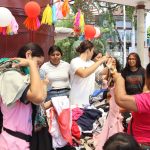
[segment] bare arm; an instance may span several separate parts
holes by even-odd
[[[37,66],[32,60],[29,64],[30,70],[30,86],[29,90],[27,94],[27,99],[32,102],[36,104],[40,104],[41,103],[45,100],[47,93],[47,84],[46,82],[41,80],[40,77]]]
[[[28,100],[36,104],[38,104],[42,103],[45,99],[47,95],[47,83],[49,82],[43,81],[41,80],[40,77],[38,70],[37,64],[31,60],[27,59],[19,58],[14,58],[20,62],[16,64],[15,63],[14,67],[27,66],[29,66],[30,70],[30,86],[28,91],[27,92],[27,96],[26,96]]]
[[[83,78],[86,78],[87,77],[95,71],[100,65],[101,64],[107,60],[107,57],[106,56],[102,56],[104,57],[102,58],[96,62],[91,66],[87,68],[82,68],[76,69],[78,70],[74,73],[77,75]]]
[[[122,74],[116,73],[115,72],[113,76],[115,80],[115,100],[117,104],[121,107],[130,111],[137,111],[137,107],[136,105],[134,96],[130,95],[127,95],[125,89],[125,84],[124,80],[121,75]]]

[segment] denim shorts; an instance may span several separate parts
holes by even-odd
[[[65,96],[69,97],[69,93],[70,89],[68,88],[65,88],[61,89],[53,89],[47,92],[47,96],[46,101],[52,100],[50,99],[53,97],[61,96]]]

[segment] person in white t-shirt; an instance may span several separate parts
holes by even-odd
[[[49,61],[45,63],[41,66],[40,71],[41,76],[45,77],[46,75],[49,80],[49,83],[47,97],[47,101],[51,99],[52,97],[63,96],[69,96],[70,87],[69,78],[69,72],[70,64],[62,60],[61,59],[63,54],[61,49],[57,46],[56,47],[55,45],[50,47],[48,53],[49,57]]]
[[[72,59],[70,66],[70,82],[71,86],[70,97],[71,104],[76,105],[76,104],[80,106],[84,105],[89,104],[89,95],[91,95],[92,94],[94,90],[95,80],[95,74],[98,67],[108,59],[106,56],[104,56],[95,62],[91,60],[94,51],[94,47],[93,43],[87,40],[81,42],[80,46],[75,50],[80,53],[79,57]]]

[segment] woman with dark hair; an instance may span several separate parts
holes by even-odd
[[[125,133],[117,133],[113,135],[105,142],[105,143],[103,147],[103,150],[142,150],[138,143],[137,142],[132,136]]]
[[[93,43],[87,40],[84,40],[80,45],[76,50],[76,51],[80,53],[79,57],[72,59],[70,66],[70,75],[71,83],[70,100],[72,104],[76,104],[80,105],[84,104],[89,104],[89,95],[91,95],[92,94],[94,90],[95,80],[95,74],[97,69],[100,65],[106,61],[107,61],[107,57],[105,56],[104,56],[95,62],[94,63],[91,59],[93,55],[94,50],[94,46]]]
[[[32,134],[32,107],[31,103],[38,105],[44,101],[46,97],[46,93],[47,81],[41,81],[38,69],[44,61],[44,53],[42,49],[39,45],[33,43],[29,43],[22,47],[19,51],[18,56],[23,58],[6,59],[8,60],[3,61],[3,67],[0,68],[1,75],[0,78],[0,83],[4,86],[0,88],[1,95],[0,99],[0,103],[1,111],[3,115],[3,129],[0,135],[0,150],[8,150],[12,149],[19,150],[30,150],[30,142]]]
[[[125,88],[128,95],[129,93],[129,95],[142,93],[144,87],[145,81],[145,70],[141,65],[141,61],[139,55],[136,53],[130,53],[127,58],[127,61],[126,66],[122,71],[121,73],[123,77],[125,80]],[[127,128],[128,124],[126,122],[127,118],[131,117],[130,116],[129,112],[124,112],[123,115],[124,117],[123,124],[126,132],[127,130]]]
[[[20,49],[18,53],[18,57],[22,58],[31,57],[32,56],[33,58],[37,57],[41,58],[41,56],[43,60],[44,56],[44,51],[43,50],[38,44],[30,42],[31,43],[28,43],[22,47]],[[31,54],[31,55],[29,55],[29,51]]]
[[[47,76],[47,77],[49,81],[48,91],[47,96],[47,101],[51,99],[52,97],[63,96],[69,96],[70,87],[69,78],[69,67],[70,67],[69,63],[65,62],[66,61],[61,60],[63,54],[61,49],[57,46],[56,47],[55,45],[50,47],[48,53],[49,57],[49,61],[45,63],[41,66],[40,71],[41,76]]]
[[[124,70],[123,68],[122,75],[125,80],[125,85],[127,94],[131,95],[132,94],[138,94],[142,92],[143,90],[143,89],[145,82],[145,70],[141,65],[141,61],[138,54],[136,53],[130,53],[127,58],[126,68],[125,66]]]

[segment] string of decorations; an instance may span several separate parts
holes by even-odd
[[[42,24],[49,25],[49,26],[54,25],[57,21],[58,19],[62,19],[67,16],[70,12],[69,0],[64,0],[63,2],[60,0],[56,1],[58,2],[53,3],[53,5],[47,4],[42,13],[41,14],[41,9],[40,5],[36,2],[34,1],[30,1],[25,5],[24,10],[27,17],[24,22],[25,27],[29,30],[35,31],[39,29]],[[79,36],[79,40],[88,39],[90,40],[94,38],[98,38],[100,35],[100,29],[91,25],[86,25],[84,21],[84,15],[81,11],[80,9],[79,9],[74,18],[74,22],[73,27],[75,36]],[[19,29],[18,23],[17,23],[15,18],[10,11],[10,10],[4,7],[0,7],[0,33],[3,35],[13,35],[18,33],[18,27]],[[39,19],[39,15],[42,14],[41,22]]]

